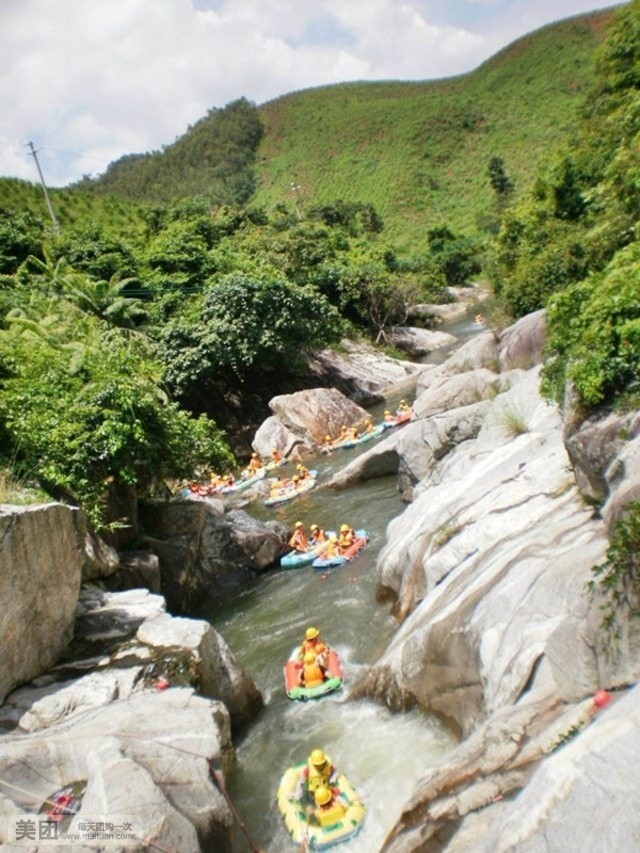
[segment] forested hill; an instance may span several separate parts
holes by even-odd
[[[249,200],[255,189],[253,167],[256,148],[261,138],[262,126],[256,107],[242,98],[221,109],[213,109],[172,144],[150,153],[126,155],[110,164],[106,172],[97,179],[84,179],[77,187],[135,200],[160,203],[193,196],[203,196],[213,204],[243,204]]]
[[[495,218],[495,196],[486,172],[491,157],[500,157],[518,195],[529,186],[543,156],[565,139],[572,127],[577,106],[594,81],[594,51],[612,14],[611,10],[580,16],[545,27],[514,43],[470,74],[440,81],[418,82],[349,83],[292,93],[256,109],[244,99],[210,113],[171,145],[153,153],[128,155],[113,163],[102,177],[80,183],[79,188],[145,201],[163,202],[196,194],[216,203],[247,203],[256,187],[253,203],[271,208],[278,204],[310,206],[342,199],[373,204],[385,222],[387,237],[402,249],[421,246],[427,229],[444,221],[465,232],[483,231]]]

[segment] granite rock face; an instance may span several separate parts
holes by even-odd
[[[71,639],[84,559],[85,524],[80,512],[59,503],[25,507],[5,506],[0,509],[0,646],[2,650],[2,664],[0,668],[0,702],[12,688],[37,676],[54,664]]]

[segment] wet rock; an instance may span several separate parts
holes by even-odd
[[[85,524],[80,511],[59,504],[25,507],[3,506],[0,511],[0,626],[0,648],[2,652],[2,664],[0,668],[0,702],[12,688],[33,678],[53,665],[70,641],[73,633],[74,614],[79,592],[84,558]]]

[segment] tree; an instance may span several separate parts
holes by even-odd
[[[161,384],[162,370],[150,339],[108,326],[101,318],[81,311],[59,297],[46,297],[34,294],[30,310],[12,314],[7,329],[0,331],[0,416],[3,456],[28,475],[37,478],[52,495],[78,501],[98,528],[104,523],[103,500],[107,480],[116,488],[143,490],[156,479],[192,476],[197,467],[228,463],[232,456],[215,423],[205,418],[194,418],[170,399]]]
[[[225,386],[231,388],[253,376],[290,368],[299,361],[300,353],[316,348],[322,348],[340,337],[342,325],[339,315],[317,291],[310,287],[301,287],[282,280],[261,281],[238,275],[230,275],[217,284],[210,287],[202,298],[195,301],[163,330],[161,352],[166,368],[167,382],[181,399],[207,388]]]
[[[505,204],[512,196],[514,189],[514,185],[506,173],[503,159],[495,155],[490,160],[488,166],[488,174],[491,186],[500,204]]]

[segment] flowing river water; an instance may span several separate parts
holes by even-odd
[[[262,520],[275,518],[292,526],[299,519],[307,529],[314,522],[326,529],[337,529],[345,522],[354,528],[367,528],[371,542],[353,561],[323,574],[308,566],[297,570],[274,569],[257,575],[252,585],[223,604],[207,607],[197,615],[209,620],[253,678],[265,698],[265,708],[237,744],[236,761],[227,787],[255,845],[270,853],[295,849],[276,806],[276,791],[285,768],[306,759],[313,748],[321,747],[347,776],[366,805],[367,815],[360,833],[344,846],[350,851],[365,853],[378,850],[424,771],[455,747],[455,738],[437,718],[418,710],[395,715],[374,702],[349,700],[350,687],[381,654],[398,626],[387,605],[375,602],[375,561],[385,542],[387,522],[403,511],[395,476],[376,479],[339,492],[322,487],[332,474],[372,445],[368,444],[306,461],[307,467],[319,469],[319,482],[315,489],[280,507],[268,510],[259,499],[246,507],[247,512]],[[305,703],[286,698],[283,667],[293,648],[301,643],[307,626],[317,626],[323,639],[338,650],[345,674],[342,690]],[[460,341],[477,331],[468,316],[447,327]],[[240,832],[236,833],[234,848],[238,853],[251,849]],[[375,421],[381,420],[384,406],[370,408]],[[428,361],[441,361],[440,354]]]

